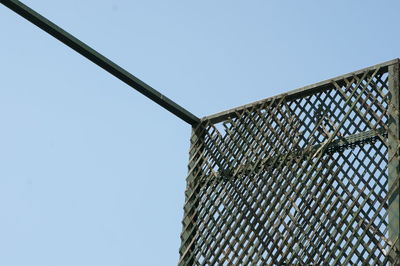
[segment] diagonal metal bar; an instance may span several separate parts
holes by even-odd
[[[60,41],[88,59],[122,81],[147,97],[175,115],[191,125],[195,125],[199,123],[200,119],[170,99],[159,92],[136,77],[124,69],[73,36],[47,19],[19,1],[15,0],[0,0],[0,3],[4,5],[34,24]]]

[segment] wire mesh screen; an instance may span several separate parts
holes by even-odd
[[[286,264],[399,264],[398,247],[398,144],[398,64],[386,65],[366,69],[292,92],[267,99],[211,117],[204,118],[201,125],[194,129],[192,134],[181,249],[180,265],[263,265]]]

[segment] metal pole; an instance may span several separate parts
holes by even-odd
[[[389,238],[392,246],[389,255],[393,265],[397,265],[399,256],[400,246],[400,204],[399,189],[400,167],[399,147],[400,143],[400,113],[399,115],[400,107],[400,76],[399,63],[397,62],[396,64],[389,66],[388,73],[389,71],[389,93],[388,124],[389,129],[388,136],[388,185],[391,195],[388,200],[388,216]]]
[[[185,198],[184,217],[182,223],[183,227],[183,231],[181,235],[180,259],[177,265],[181,266],[194,265],[196,261],[195,255],[196,251],[196,237],[198,229],[198,216],[199,196],[201,185],[199,184],[199,180],[202,175],[203,170],[201,167],[205,158],[205,128],[203,124],[199,124],[198,126],[192,128],[191,145],[189,153],[189,164],[188,166],[189,174],[186,180],[187,182],[187,188],[185,192]]]
[[[19,1],[15,0],[0,0],[0,3],[4,5],[23,17],[68,46],[108,72],[130,86],[155,102],[191,125],[197,125],[200,121],[200,119],[162,94],[133,75],[124,69],[102,55],[53,23],[30,8]]]

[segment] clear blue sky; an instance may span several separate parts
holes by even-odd
[[[175,265],[178,260],[190,131],[189,126],[5,7],[0,6],[0,232],[0,265],[12,266]],[[207,115],[398,57],[400,53],[399,15],[400,1],[345,0],[337,1],[241,1],[231,0],[211,1],[95,0],[41,1],[25,0],[28,5],[198,116]]]

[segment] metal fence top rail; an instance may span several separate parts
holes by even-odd
[[[373,71],[378,68],[380,68],[380,72],[386,72],[389,66],[400,62],[400,58],[397,58],[392,60],[375,65],[342,75],[303,87],[286,92],[286,93],[277,95],[260,100],[224,111],[218,113],[203,117],[202,121],[206,120],[212,124],[216,124],[225,121],[231,117],[236,117],[239,112],[239,114],[250,108],[256,108],[256,107],[271,101],[285,96],[288,100],[300,98],[309,95],[317,93],[329,88],[330,84],[333,82],[340,84],[344,82],[344,80],[353,76],[359,76],[368,71]]]

